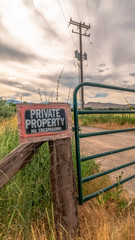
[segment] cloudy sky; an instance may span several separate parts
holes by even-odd
[[[90,33],[90,38],[83,37],[83,52],[87,52],[88,56],[88,60],[83,62],[84,70],[84,81],[114,85],[124,87],[135,88],[135,16],[135,0],[41,0],[0,0],[0,93],[0,97],[32,102],[48,101],[56,101],[58,79],[60,78],[58,90],[58,101],[72,102],[72,96],[74,87],[79,83],[78,74],[78,63],[74,53],[75,49],[79,51],[79,35],[72,33],[72,29],[78,31],[76,27],[69,25],[70,17],[75,21],[80,22],[85,22],[88,26],[89,22],[92,28],[86,33]],[[92,101],[126,103],[124,97],[125,95],[129,101],[135,103],[135,99],[134,94],[129,94],[109,91],[89,88],[85,92],[85,102]]]

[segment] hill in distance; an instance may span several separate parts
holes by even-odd
[[[85,104],[85,107],[89,107],[93,109],[111,109],[109,108],[114,109],[126,109],[124,110],[129,109],[129,105],[128,104],[122,104],[108,103],[94,102],[89,102]],[[135,104],[130,104],[131,107],[134,108],[135,108]]]

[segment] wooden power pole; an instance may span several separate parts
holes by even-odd
[[[83,60],[87,60],[87,55],[86,53],[82,54],[82,36],[89,37],[91,37],[89,36],[91,35],[86,33],[88,29],[89,30],[90,29],[90,25],[91,24],[87,25],[85,23],[73,21],[71,18],[69,24],[71,24],[77,26],[77,27],[79,31],[77,32],[73,30],[71,31],[74,33],[78,34],[79,36],[80,52],[79,54],[78,51],[75,51],[75,56],[78,60],[80,63],[80,75],[81,83],[83,83]],[[84,109],[84,97],[83,86],[81,89],[81,109]],[[85,29],[85,33],[83,33],[82,30]]]

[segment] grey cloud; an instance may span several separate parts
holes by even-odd
[[[135,71],[134,73],[130,73],[129,75],[133,77],[135,77]]]
[[[112,50],[112,60],[113,64],[115,67],[119,67],[119,66],[132,63],[135,59],[135,55],[134,48],[132,44],[128,45],[128,48],[127,45],[127,36],[124,36],[125,34],[122,36],[118,36],[120,37],[116,39],[118,40],[114,43]]]
[[[135,91],[135,84],[130,84],[132,85],[127,85],[127,88],[132,89],[134,89]]]
[[[100,64],[99,67],[105,67],[105,64]]]
[[[13,96],[14,99],[17,99],[21,97],[28,97],[32,96],[32,94],[27,92],[16,92]]]
[[[98,72],[101,73],[105,71],[106,70],[99,69]]]
[[[134,16],[135,10],[135,1],[131,0],[127,1],[128,0],[118,0],[117,2],[117,19],[116,32],[115,37],[116,39],[114,43],[115,43],[113,49],[113,56],[112,61],[113,59],[114,66],[118,66],[132,63],[135,59],[134,45],[135,31],[134,33],[135,25],[135,20]],[[119,8],[120,11],[118,11]]]
[[[117,6],[117,10],[119,13],[120,15],[120,11],[125,17],[126,20],[127,17],[131,19],[131,18],[135,18],[134,17],[135,1],[133,0],[117,0],[115,5],[115,7],[116,5],[115,10]],[[120,9],[121,11],[118,10]]]
[[[135,1],[129,0],[131,1],[123,0],[118,0],[114,1],[107,1],[108,9],[104,6],[106,1],[100,1],[101,3],[100,7],[97,13],[95,12],[95,24],[92,37],[93,37],[93,43],[98,47],[97,52],[99,52],[101,56],[104,60],[104,55],[108,55],[114,67],[118,67],[132,62],[135,60],[134,46],[135,30],[134,32],[135,26],[135,20],[134,16],[135,10]],[[92,5],[91,3],[91,12],[95,8],[93,7],[97,5],[94,0]],[[101,67],[105,66],[101,64],[100,67]]]
[[[10,60],[17,61],[26,62],[34,59],[38,59],[38,57],[31,53],[29,53],[16,49],[11,46],[9,46],[3,43],[0,43],[0,59],[4,61],[5,60]]]
[[[17,87],[15,88],[20,89],[21,92],[23,90],[30,93],[37,93],[37,87],[35,87],[35,88],[30,85],[31,86],[21,84],[21,80],[18,80],[18,82],[16,81],[10,81],[6,79],[2,80],[4,79],[0,79],[0,83],[14,88]]]
[[[135,22],[131,21],[128,21],[124,23],[119,26],[127,31],[134,31],[135,27]]]
[[[99,10],[100,7],[102,3],[101,0],[96,0],[92,1],[88,1],[88,5],[89,9],[93,9],[94,8],[97,10],[95,11]]]
[[[54,75],[44,74],[42,74],[38,76],[40,79],[45,79],[43,80],[47,79],[52,80],[56,80],[57,78],[56,74]]]
[[[32,96],[32,94],[27,92],[21,92],[21,95],[26,97],[31,96]]]
[[[12,81],[4,79],[0,79],[0,83],[11,87],[15,87],[17,84],[18,88],[20,86],[21,89],[22,87],[21,83],[20,83],[16,81]]]
[[[78,79],[77,75],[76,75],[72,73],[70,74],[69,72],[68,76],[63,76],[63,80],[59,83],[63,86],[68,87],[71,85],[71,88],[75,88],[79,83],[79,79]],[[106,80],[111,78],[111,75],[108,74],[104,76],[98,74],[96,75],[92,75],[88,74],[90,75],[85,75],[84,77],[84,81],[97,83],[101,83],[105,81]]]
[[[109,74],[108,74],[104,76],[98,74],[96,75],[87,75],[84,77],[84,81],[86,78],[87,82],[88,80],[95,83],[101,83],[108,79],[109,79],[113,77]]]
[[[70,87],[71,84],[71,88],[75,88],[79,83],[78,77],[74,74],[72,73],[68,73],[68,75],[65,74],[64,76],[63,74],[62,81],[60,81],[60,83],[61,85],[66,87]]]
[[[125,87],[126,86],[128,85],[128,80],[126,81],[127,80],[122,80],[121,82],[121,86]]]

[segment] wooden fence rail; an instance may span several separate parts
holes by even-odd
[[[0,162],[0,188],[2,188],[15,174],[29,162],[31,161],[32,156],[36,153],[38,149],[44,142],[38,142],[36,143],[22,144],[17,147],[1,161]]]

